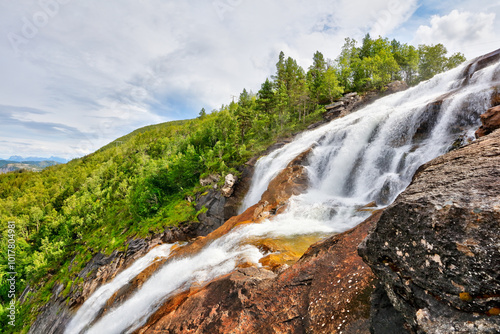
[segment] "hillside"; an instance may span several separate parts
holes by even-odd
[[[243,90],[238,100],[209,113],[203,109],[197,119],[158,124],[139,129],[110,143],[96,152],[62,165],[49,166],[40,172],[8,173],[0,176],[0,230],[5,237],[0,241],[0,248],[8,249],[9,222],[15,223],[16,270],[17,274],[15,287],[18,315],[15,319],[15,327],[26,333],[44,305],[48,303],[55,292],[54,287],[62,287],[58,294],[77,298],[81,284],[87,277],[78,276],[96,254],[109,255],[116,251],[128,252],[131,239],[147,237],[164,232],[172,227],[196,224],[208,208],[197,206],[196,201],[224,183],[225,175],[242,176],[244,164],[252,157],[257,157],[280,138],[288,138],[323,119],[324,106],[339,99],[344,92],[382,90],[394,79],[403,80],[412,85],[459,64],[464,59],[458,55],[445,58],[438,68],[430,68],[425,61],[432,47],[421,48],[420,57],[417,48],[380,38],[372,41],[368,35],[360,48],[351,40],[347,41],[335,67],[330,65],[318,51],[314,56],[314,65],[306,72],[292,59],[280,54],[274,77],[266,80],[257,94]],[[0,258],[1,285],[0,298],[2,305],[0,316],[3,325],[7,322],[10,283],[6,280],[9,264],[7,253],[3,252]],[[218,175],[217,187],[212,184],[200,185],[200,179]],[[13,332],[6,326],[2,326],[6,333]],[[442,45],[436,49],[444,55]]]

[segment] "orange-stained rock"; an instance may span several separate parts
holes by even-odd
[[[374,275],[357,254],[357,247],[380,216],[379,210],[368,219],[353,229],[317,243],[310,247],[300,260],[282,273],[277,275],[266,269],[253,267],[237,270],[230,274],[216,279],[197,291],[181,294],[166,302],[164,306],[152,316],[144,327],[135,333],[157,334],[162,333],[326,333],[369,333],[370,295],[374,288]]]
[[[292,195],[297,195],[307,189],[307,177],[306,170],[302,164],[307,163],[307,157],[313,148],[310,148],[299,155],[282,171],[273,179],[259,202],[241,214],[231,218],[219,228],[206,236],[199,236],[190,244],[180,247],[172,247],[170,257],[154,263],[147,268],[119,290],[107,301],[106,306],[99,317],[103,316],[110,308],[125,300],[133,292],[137,291],[147,279],[153,275],[156,270],[166,262],[184,256],[195,254],[212,241],[221,237],[229,232],[238,225],[253,223],[258,223],[277,214],[285,207],[288,200]],[[266,252],[277,252],[262,261],[266,268],[277,270],[285,264],[291,264],[297,261],[311,243],[317,241],[319,236],[304,237],[301,242],[286,239],[274,242],[274,246],[270,247],[271,239],[267,239],[267,247],[265,246],[266,241],[252,240],[247,241],[258,246],[258,242],[262,247],[267,248]],[[237,264],[237,268],[246,268],[258,266],[257,264],[248,262],[244,258]]]
[[[500,106],[489,108],[486,113],[485,113],[480,116],[482,124],[475,134],[476,138],[479,138],[489,134],[500,127]]]

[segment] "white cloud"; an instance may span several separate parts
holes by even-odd
[[[228,102],[244,88],[256,91],[265,78],[273,73],[278,53],[282,50],[305,67],[310,65],[313,53],[318,49],[328,58],[336,58],[345,37],[360,38],[366,33],[387,35],[408,19],[415,9],[416,1],[387,0],[287,0],[218,0],[214,1],[196,0],[177,1],[171,0],[88,0],[84,2],[72,0],[18,0],[0,2],[0,35],[1,71],[3,75],[0,79],[0,105],[41,110],[40,114],[29,113],[15,122],[16,131],[4,131],[5,124],[0,124],[0,157],[12,155],[38,155],[37,150],[42,147],[52,155],[58,154],[67,157],[85,154],[140,126],[175,119],[195,117],[203,106],[208,110]],[[35,135],[34,128],[54,131],[54,136]],[[0,107],[0,116],[12,117],[12,110]],[[78,134],[70,135],[73,128]]]
[[[387,3],[387,8],[378,11],[375,15],[376,19],[375,23],[371,29],[370,34],[375,37],[380,36],[384,36],[391,32],[400,25],[409,19],[414,12],[417,8],[417,1],[406,1],[392,0]]]
[[[498,31],[495,31],[495,13],[476,13],[465,11],[453,10],[447,15],[442,16],[436,15],[431,17],[430,25],[421,25],[418,29],[415,36],[415,44],[434,44],[441,43],[447,47],[449,51],[454,52],[460,51],[465,53],[469,57],[473,57],[492,50],[496,48],[493,44],[500,42],[498,38]],[[487,47],[486,51],[483,46]]]

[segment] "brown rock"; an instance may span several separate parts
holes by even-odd
[[[480,116],[482,124],[482,126],[477,130],[475,134],[476,138],[479,138],[489,134],[500,127],[500,106],[489,108],[486,113],[485,113]]]
[[[278,276],[267,270],[252,267],[238,270],[230,274],[215,280],[196,291],[184,292],[169,300],[149,320],[147,324],[135,333],[315,333],[369,333],[370,295],[374,288],[374,276],[358,255],[356,250],[357,246],[380,215],[377,211],[373,216],[355,228],[317,243],[310,248],[299,261]]]
[[[393,81],[385,86],[384,96],[385,95],[392,94],[398,92],[404,91],[404,90],[408,89],[408,84],[404,81]]]

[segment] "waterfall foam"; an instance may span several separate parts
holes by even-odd
[[[93,321],[108,299],[123,286],[154,262],[162,258],[166,258],[170,253],[171,248],[174,244],[164,244],[154,248],[141,258],[137,260],[129,267],[119,274],[110,282],[98,288],[85,302],[80,308],[75,316],[68,325],[65,331],[66,334],[76,333],[80,333],[87,325]]]
[[[93,296],[82,306],[65,333],[81,333],[84,328],[86,333],[130,333],[144,324],[149,316],[170,296],[194,283],[202,284],[224,274],[231,272],[242,257],[256,264],[263,255],[257,248],[245,241],[253,237],[282,237],[317,233],[324,235],[343,231],[360,223],[369,214],[358,209],[373,200],[380,206],[388,205],[409,184],[414,173],[420,165],[448,151],[453,143],[462,136],[470,136],[479,124],[479,115],[489,107],[493,74],[499,71],[499,65],[495,64],[474,73],[467,86],[457,90],[462,84],[465,65],[436,77],[413,88],[380,99],[356,112],[298,136],[294,141],[258,161],[250,190],[245,199],[242,210],[258,202],[270,181],[295,157],[309,148],[313,147],[307,168],[310,184],[309,190],[305,193],[291,198],[287,210],[273,219],[262,223],[238,226],[222,237],[213,241],[198,253],[168,261],[129,299],[106,314],[98,321],[88,328],[92,317],[79,314],[94,306],[86,304],[99,298],[99,303],[92,302],[98,309],[105,301],[105,295]],[[444,99],[440,98],[451,94],[454,98]]]

